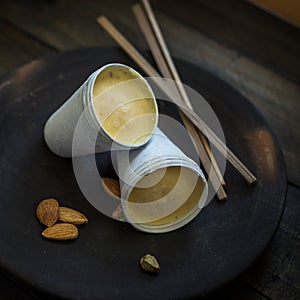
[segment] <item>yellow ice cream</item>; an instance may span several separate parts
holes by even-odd
[[[172,223],[187,216],[198,204],[205,185],[201,178],[199,178],[198,174],[192,170],[184,167],[175,167],[177,166],[159,169],[143,177],[138,183],[129,195],[126,205],[127,214],[133,222],[148,225],[163,225]],[[144,205],[135,205],[138,204],[142,203]]]
[[[135,71],[127,67],[119,65],[112,65],[101,71],[95,81],[93,91],[93,104],[96,115],[100,123],[109,136],[118,142],[129,146],[141,144],[150,138],[154,130],[157,123],[157,106],[152,92],[146,83],[144,79],[139,76]]]

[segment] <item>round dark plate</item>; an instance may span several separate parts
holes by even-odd
[[[148,234],[137,231],[128,224],[115,221],[101,214],[87,202],[80,190],[74,176],[71,159],[63,159],[50,152],[43,140],[43,128],[46,120],[77,88],[95,69],[109,62],[122,62],[142,71],[118,48],[90,48],[60,54],[30,63],[5,76],[0,82],[0,180],[1,184],[0,221],[0,261],[2,269],[22,282],[30,285],[32,289],[58,297],[74,299],[121,298],[137,299],[156,298],[185,298],[198,297],[228,282],[245,270],[264,250],[277,228],[285,204],[286,174],[280,147],[269,126],[254,106],[240,94],[219,79],[198,67],[176,59],[176,64],[185,83],[204,95],[220,119],[228,145],[249,168],[257,175],[258,181],[255,186],[249,186],[234,168],[227,164],[225,178],[227,182],[228,202],[221,203],[214,199],[195,220],[181,229],[167,234]],[[79,209],[89,217],[89,223],[80,228],[80,238],[70,242],[58,242],[46,240],[41,237],[42,227],[35,217],[36,206],[40,200],[49,197],[55,197],[64,205]],[[149,251],[158,257],[162,270],[156,275],[145,273],[139,268],[139,258]]]

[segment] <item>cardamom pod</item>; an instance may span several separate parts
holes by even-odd
[[[147,254],[143,256],[140,261],[140,264],[143,269],[149,272],[156,272],[161,269],[160,268],[159,264],[156,258],[153,256],[149,254]]]

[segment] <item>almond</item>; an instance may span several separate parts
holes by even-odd
[[[57,201],[55,199],[51,198],[52,199],[46,199],[40,202],[36,210],[36,215],[40,222],[49,227],[55,224],[58,218],[59,210],[59,205]]]
[[[77,227],[75,225],[67,223],[59,223],[51,227],[47,228],[42,232],[42,236],[48,239],[59,240],[68,240],[77,238],[79,234],[78,231]]]
[[[59,214],[58,219],[60,222],[71,223],[76,225],[80,225],[88,222],[88,220],[85,215],[80,212],[70,208],[60,206],[59,209]]]
[[[121,197],[119,181],[117,179],[111,178],[105,177],[107,178],[102,178],[102,184],[106,192],[110,195],[116,198],[120,198]]]
[[[127,220],[126,219],[124,214],[123,209],[121,204],[119,204],[113,212],[112,214],[112,218],[116,220],[123,221]]]

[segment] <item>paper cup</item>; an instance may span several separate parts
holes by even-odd
[[[137,148],[147,143],[155,130],[158,120],[158,110],[154,95],[146,80],[137,72],[126,65],[114,63],[106,65],[92,73],[82,85],[47,121],[44,130],[44,138],[49,148],[56,154],[63,157],[71,157],[73,138],[75,130],[80,133],[79,140],[77,135],[77,144],[81,145],[82,149],[76,149],[77,154],[90,154],[91,148],[91,143],[96,143],[94,149],[99,152],[111,150],[112,141],[124,147]],[[148,99],[153,105],[153,111],[145,114],[135,113],[137,105],[135,103],[144,97]],[[104,74],[114,74],[114,72],[119,72],[118,78],[105,79],[107,84],[98,96],[94,96],[93,93],[101,84],[101,77]],[[125,115],[130,117],[130,121],[126,119],[126,123],[119,125],[120,121]],[[116,123],[117,133],[111,133],[107,128],[112,128]],[[147,121],[147,133],[143,132],[143,124]],[[127,79],[123,81],[120,72],[124,73]],[[106,115],[100,110],[106,107]],[[114,120],[114,112],[118,112]],[[106,122],[112,117],[112,121]],[[76,128],[80,123],[80,129]],[[105,127],[109,123],[111,127]],[[102,106],[98,104],[107,104]]]
[[[121,191],[121,200],[125,218],[136,228],[142,231],[154,233],[168,232],[180,228],[195,218],[205,205],[207,194],[207,184],[204,176],[198,165],[184,154],[178,147],[171,142],[167,136],[163,134],[161,130],[157,128],[149,143],[141,148],[129,151],[117,151],[114,158],[120,179]]]

